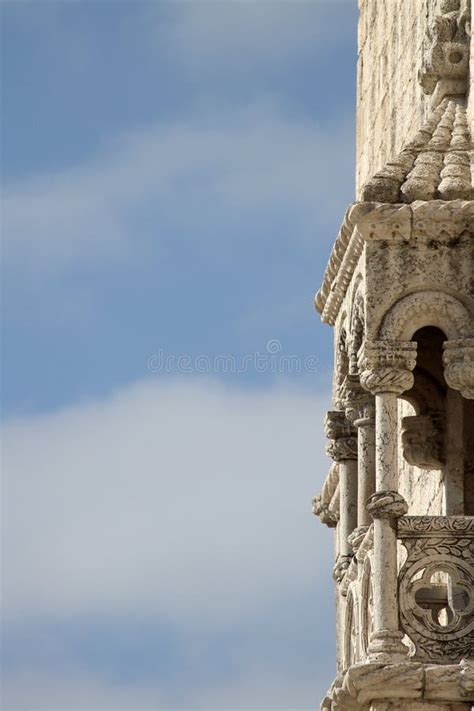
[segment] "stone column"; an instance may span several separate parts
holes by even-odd
[[[355,375],[348,375],[343,390],[345,410],[347,418],[357,429],[358,455],[358,495],[357,518],[358,537],[362,537],[371,522],[366,506],[369,498],[375,491],[375,401],[373,396],[363,389],[360,383],[359,376]]]
[[[358,494],[358,527],[369,527],[371,520],[367,510],[367,503],[369,499],[375,491],[376,483],[375,450],[375,402],[373,398],[360,402],[359,417],[353,422],[358,431],[358,450],[359,472],[358,483],[359,481]]]
[[[330,457],[339,464],[339,481],[340,503],[339,528],[339,555],[334,572],[334,576],[337,581],[341,580],[350,562],[352,555],[352,550],[348,538],[357,525],[357,441],[355,429],[347,419],[344,411],[336,410],[327,412],[325,423],[325,432],[330,441],[327,446],[327,452]]]
[[[371,636],[369,651],[372,659],[385,663],[401,660],[406,656],[407,649],[401,642],[403,635],[399,630],[397,550],[396,519],[407,512],[407,504],[398,492],[398,439],[397,435],[398,415],[397,396],[412,387],[414,380],[412,371],[416,363],[416,342],[373,341],[365,343],[361,359],[361,384],[376,397],[376,491],[369,500],[367,510],[374,520],[374,541],[373,586],[375,604],[374,615],[374,630]]]

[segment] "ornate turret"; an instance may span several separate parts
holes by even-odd
[[[417,1],[409,0],[361,0],[359,74],[372,61],[374,78],[381,66],[396,66],[396,57],[387,58],[370,39],[370,28],[381,27],[377,16],[381,12],[392,33],[404,10],[424,32],[424,41],[402,36],[393,52],[414,54],[413,47],[403,50],[412,40],[421,56],[414,81],[418,81],[420,102],[401,122],[412,129],[390,159],[382,140],[378,155],[358,146],[360,177],[370,164],[384,165],[361,183],[358,201],[348,207],[315,301],[323,322],[334,326],[335,346],[333,401],[326,418],[327,451],[333,462],[320,494],[313,500],[313,512],[336,533],[335,561],[337,661],[336,678],[320,708],[330,711],[471,711],[474,695],[474,305],[473,282],[474,230],[474,151],[473,138],[474,96],[469,97],[469,65],[474,66],[470,40],[470,0]],[[370,113],[363,99],[384,87],[379,80],[377,89],[359,89],[359,111],[365,140],[371,140],[365,124]],[[391,78],[402,94],[402,69]],[[397,115],[381,110],[381,120],[397,121]]]

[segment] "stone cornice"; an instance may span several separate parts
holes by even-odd
[[[351,204],[348,209],[331,253],[321,286],[315,297],[315,305],[323,322],[334,325],[341,305],[357,264],[362,253],[365,241],[384,240],[389,242],[410,240],[425,236],[435,239],[447,231],[453,238],[467,230],[473,230],[474,220],[474,200],[428,200],[406,204],[363,202]]]
[[[437,665],[417,663],[412,661],[395,664],[384,665],[372,662],[356,664],[337,677],[321,706],[322,711],[369,711],[371,702],[379,699],[390,700],[424,700],[443,702],[469,702],[474,700],[474,661],[465,659],[455,665]]]

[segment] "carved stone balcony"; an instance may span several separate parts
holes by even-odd
[[[467,709],[474,698],[474,516],[401,516],[396,524],[399,543],[398,597],[401,629],[407,649],[406,660],[393,663],[381,663],[371,657],[369,648],[374,616],[378,601],[372,593],[373,531],[372,525],[354,547],[355,553],[340,583],[340,591],[345,601],[344,635],[342,642],[342,667],[321,705],[322,711],[377,711],[381,709],[444,709],[447,698],[452,709]]]
[[[452,663],[474,654],[474,516],[405,516],[398,519],[398,537],[406,550],[407,557],[399,573],[399,599],[400,623],[402,630],[410,639],[414,646],[413,659],[435,663]]]

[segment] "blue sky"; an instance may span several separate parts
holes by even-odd
[[[353,199],[356,3],[349,0],[144,2],[26,0],[2,4],[3,157],[3,271],[4,611],[3,707],[8,711],[127,709],[313,709],[333,675],[331,536],[310,517],[310,500],[328,470],[320,421],[329,404],[332,334],[316,317],[311,303],[346,205]],[[303,364],[299,372],[279,367],[283,355]],[[232,357],[238,368],[215,368],[219,356]],[[174,358],[170,369],[153,368],[157,358]],[[254,353],[262,354],[267,367],[255,367]],[[177,368],[177,357],[184,356],[189,367]]]

